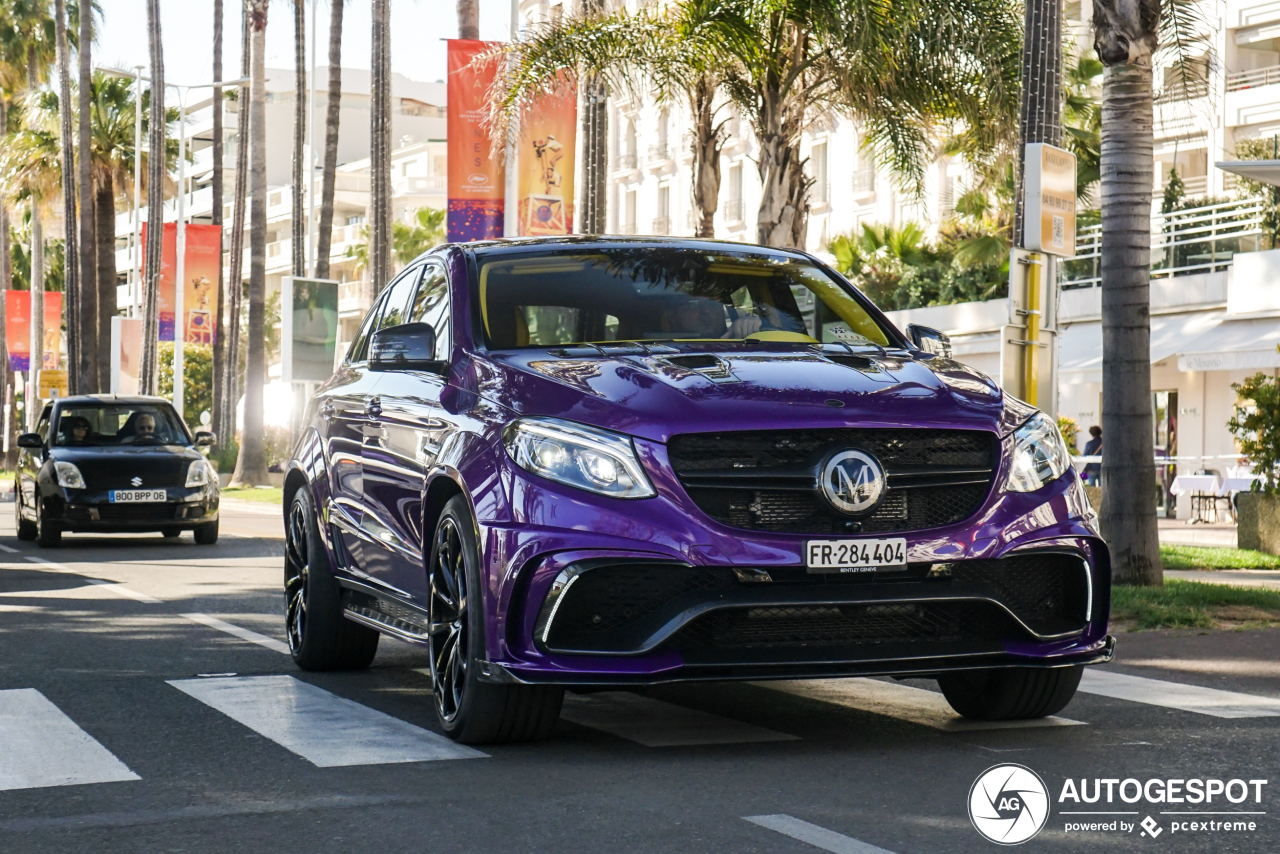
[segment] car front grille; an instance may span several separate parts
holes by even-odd
[[[712,519],[732,527],[757,531],[827,535],[855,533],[882,534],[922,530],[958,523],[975,514],[990,490],[998,459],[998,441],[994,433],[972,430],[833,429],[827,430],[761,431],[677,435],[667,443],[672,467],[694,503]],[[835,510],[823,497],[818,486],[820,466],[831,453],[846,447],[871,452],[885,469],[886,489],[881,500],[867,515],[852,517]]]
[[[96,505],[99,520],[104,521],[137,522],[155,522],[172,521],[181,518],[180,512],[184,506],[172,503],[136,503],[114,504],[107,503]]]
[[[547,619],[545,645],[552,650],[607,653],[638,651],[671,631],[673,621],[689,619],[661,643],[664,648],[682,650],[770,646],[782,649],[796,645],[843,646],[873,643],[1020,640],[1078,632],[1085,626],[1089,591],[1084,560],[1076,554],[1034,553],[1004,559],[910,564],[907,570],[889,575],[807,573],[802,567],[770,568],[767,581],[743,581],[732,568],[661,564],[617,564],[585,570],[564,590],[560,600],[543,603],[543,616]]]

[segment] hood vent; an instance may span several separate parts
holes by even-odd
[[[707,354],[691,354],[666,357],[665,361],[679,368],[698,374],[711,381],[719,383],[740,381],[731,372],[728,362],[715,355]]]

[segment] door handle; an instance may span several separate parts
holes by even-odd
[[[375,395],[366,399],[365,414],[371,418],[379,418],[382,414],[381,400],[379,396]]]
[[[322,418],[327,421],[333,421],[337,416],[337,412],[336,408],[331,400],[327,400],[321,405],[319,413]]]

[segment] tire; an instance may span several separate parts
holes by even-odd
[[[42,548],[56,548],[61,545],[62,529],[59,523],[48,520],[42,506],[38,492],[36,498],[36,513],[37,543]]]
[[[198,526],[194,530],[194,536],[196,544],[201,545],[212,545],[217,543],[219,532],[219,523],[215,521]]]
[[[962,671],[941,675],[937,681],[947,701],[956,712],[965,717],[981,720],[1016,720],[1046,717],[1062,710],[1073,698],[1082,676],[1083,666],[1077,665],[1060,668],[1015,668]]]
[[[21,513],[22,506],[20,484],[15,487],[15,507],[17,539],[24,541],[33,541],[37,539],[38,533],[37,526],[35,522],[24,519]]]
[[[286,627],[291,655],[301,669],[311,671],[360,670],[368,667],[375,657],[380,636],[377,631],[354,623],[343,616],[339,585],[334,576],[319,533],[318,523],[308,491],[305,487],[294,493],[286,526],[286,544],[284,572],[286,612]]]
[[[174,539],[180,537],[181,533],[181,529],[168,528],[162,530],[162,536],[166,539]]]
[[[432,539],[428,565],[430,589],[430,673],[432,677],[433,703],[439,724],[450,738],[465,744],[513,743],[540,740],[550,735],[557,725],[565,689],[557,686],[496,684],[479,681],[478,661],[485,659],[485,607],[479,570],[479,555],[475,527],[465,498],[457,495],[445,505]]]

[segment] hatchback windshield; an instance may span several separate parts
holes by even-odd
[[[479,296],[486,345],[491,349],[558,346],[579,343],[730,340],[888,345],[888,336],[852,294],[820,269],[798,258],[731,251],[647,246],[545,253],[480,255]]]
[[[58,446],[157,445],[188,445],[191,440],[173,408],[160,404],[133,404],[104,403],[100,404],[80,404],[60,409],[54,444]]]

